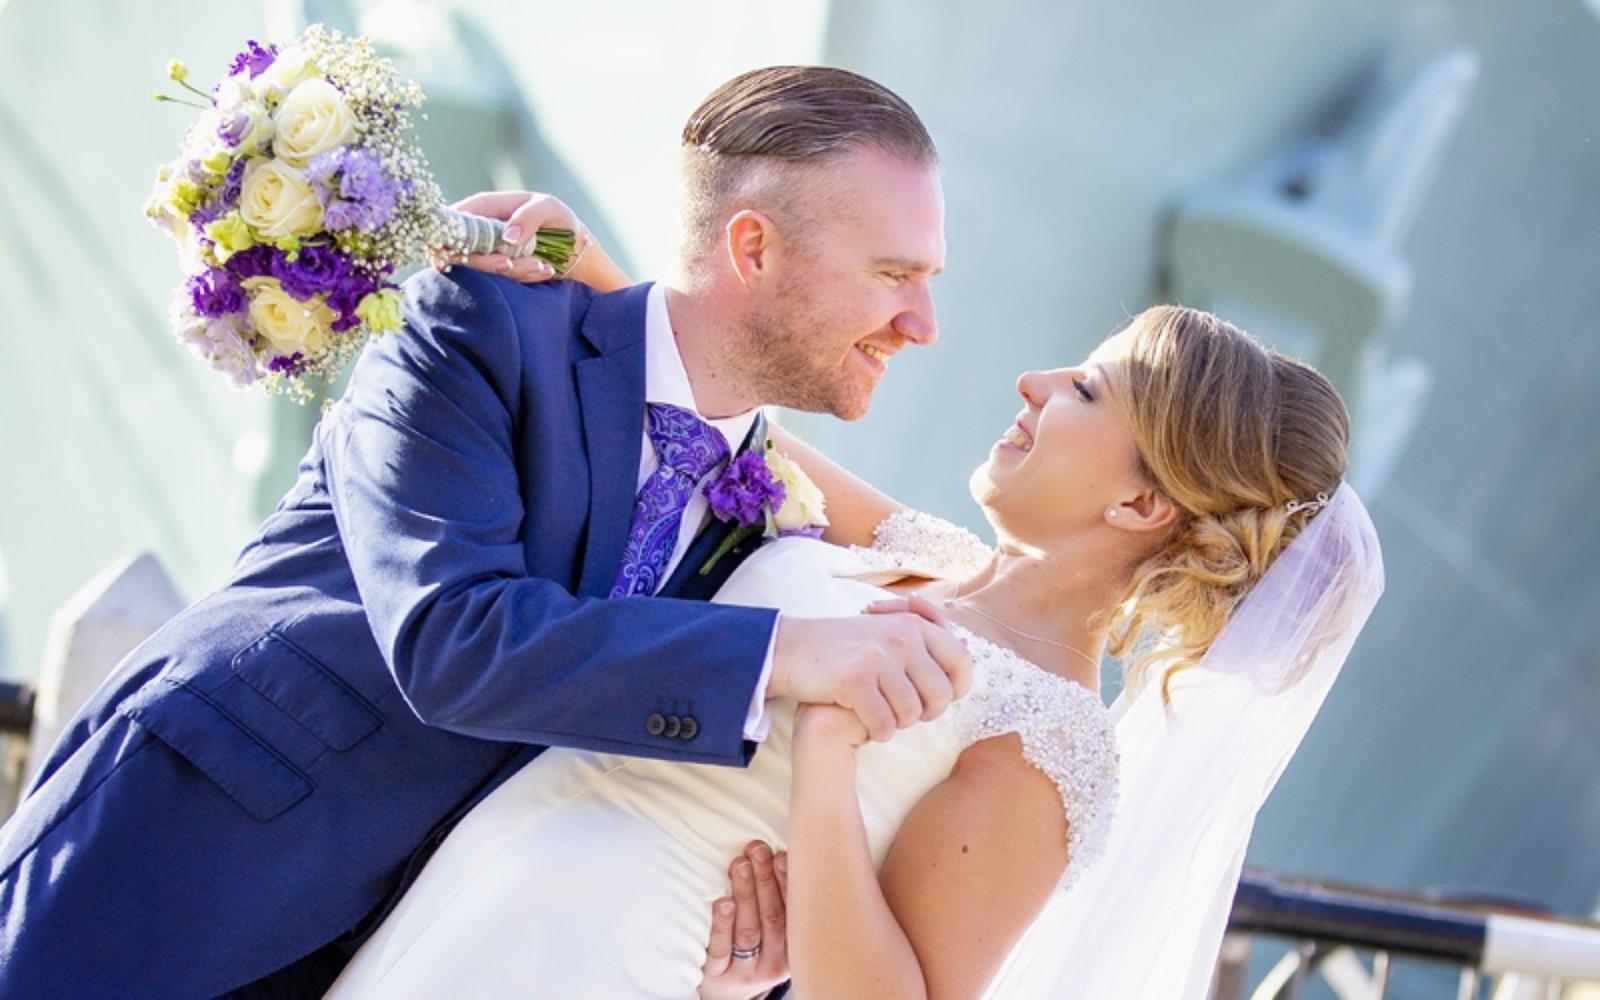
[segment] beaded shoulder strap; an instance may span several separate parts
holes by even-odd
[[[1059,793],[1068,824],[1068,866],[1057,889],[1065,890],[1105,849],[1119,786],[1119,762],[1112,719],[1097,694],[1072,681],[1040,668],[1011,651],[956,625],[953,630],[967,645],[975,661],[973,690],[953,708],[963,749],[983,739],[1015,732],[1020,736],[1024,758],[1051,779]]]

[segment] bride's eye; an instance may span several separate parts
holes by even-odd
[[[1085,381],[1081,379],[1073,379],[1072,383],[1077,392],[1085,401],[1094,402],[1094,397],[1087,389]]]

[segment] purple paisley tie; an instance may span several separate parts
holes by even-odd
[[[647,404],[647,432],[660,463],[639,491],[621,568],[609,596],[653,595],[659,585],[678,539],[680,519],[700,480],[731,456],[724,436],[689,410],[667,404]]]

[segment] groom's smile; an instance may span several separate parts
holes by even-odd
[[[872,344],[862,343],[857,345],[858,349],[865,357],[871,369],[880,375],[886,371],[887,360],[893,352],[886,351]]]

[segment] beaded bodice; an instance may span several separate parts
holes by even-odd
[[[1041,668],[1011,650],[959,626],[952,627],[974,658],[973,685],[968,695],[949,710],[961,749],[981,740],[1014,732],[1019,735],[1025,759],[1051,779],[1058,791],[1068,823],[1068,866],[1057,888],[1065,890],[1104,850],[1117,797],[1119,772],[1114,729],[1108,712],[1096,693],[1067,678]],[[962,579],[983,569],[993,552],[969,531],[921,511],[901,510],[877,526],[874,546],[853,550],[871,573],[894,572],[946,579]]]

